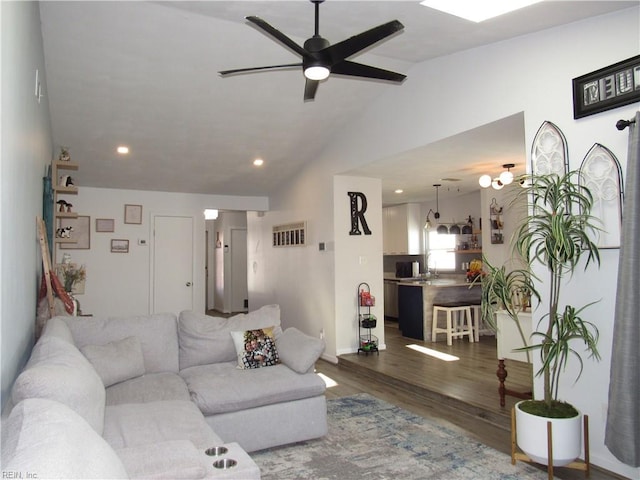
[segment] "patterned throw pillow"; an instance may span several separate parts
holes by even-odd
[[[279,358],[273,333],[274,327],[242,331],[234,331],[230,332],[234,342],[238,361],[238,368],[243,369],[251,369],[272,366],[279,363]]]

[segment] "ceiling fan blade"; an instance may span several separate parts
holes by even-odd
[[[260,28],[272,37],[301,56],[304,57],[308,56],[308,52],[306,50],[291,39],[265,21],[255,16],[247,16],[246,19]]]
[[[314,100],[316,92],[318,88],[320,82],[316,80],[305,79],[305,83],[304,98],[305,101]]]
[[[334,74],[362,77],[392,81],[399,83],[403,81],[406,77],[406,75],[383,69],[345,60],[337,63],[331,67],[331,73]]]
[[[253,72],[258,71],[276,69],[283,69],[297,67],[302,67],[302,63],[296,63],[294,64],[287,64],[271,66],[255,67],[218,71],[219,75],[224,76],[236,74]]]
[[[404,29],[404,25],[397,20],[394,20],[376,27],[335,44],[322,50],[323,55],[327,54],[330,59],[334,62],[338,62],[347,58],[379,41],[395,33]]]

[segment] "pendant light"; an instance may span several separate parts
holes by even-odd
[[[512,168],[516,165],[512,163],[508,163],[510,164],[505,164],[502,166],[508,170],[502,172],[499,177],[500,181],[503,185],[508,185],[512,183],[514,178],[514,176],[512,172],[510,172],[510,168]]]
[[[442,184],[436,184],[432,185],[436,188],[436,210],[434,214],[434,217],[437,221],[440,217],[439,208],[439,198],[438,194],[439,190],[438,190],[441,185]]]
[[[439,188],[442,184],[436,184],[432,185],[436,188],[436,211],[434,214],[435,219],[437,220],[440,218],[439,207]],[[447,226],[441,224],[441,225],[438,226],[436,230],[438,234],[445,234],[449,233],[448,230]]]

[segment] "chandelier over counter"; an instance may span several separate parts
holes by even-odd
[[[493,177],[487,174],[482,175],[479,179],[479,183],[482,188],[487,188],[491,185],[494,189],[498,190],[502,189],[505,185],[508,185],[512,183],[514,179],[514,176],[510,169],[516,166],[512,163],[508,163],[501,166],[506,170],[500,173],[499,177]]]

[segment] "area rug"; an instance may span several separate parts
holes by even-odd
[[[548,479],[547,473],[521,461],[511,466],[510,457],[470,438],[450,424],[436,420],[425,419],[367,394],[360,394],[328,401],[328,414],[329,432],[324,438],[265,450],[251,454],[252,458],[260,468],[262,480],[338,479],[343,480],[357,479],[414,480],[433,479],[464,480],[511,480]]]

